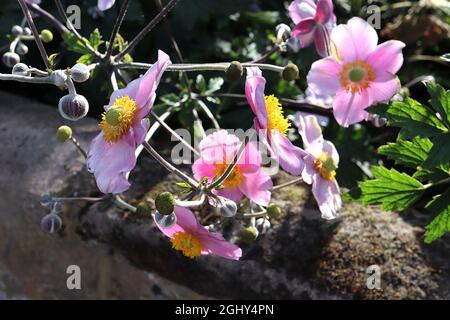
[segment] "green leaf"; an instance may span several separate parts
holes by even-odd
[[[429,168],[434,168],[440,165],[450,163],[450,133],[448,132],[436,136],[433,140],[433,146],[430,151],[427,159],[424,164],[424,167]]]
[[[196,78],[196,89],[201,93],[203,93],[207,90],[207,86],[206,81],[203,75],[202,74],[198,74]]]
[[[59,53],[53,53],[55,54],[51,54],[48,58],[48,60],[51,66],[54,66],[55,64],[55,60],[58,55],[59,57]]]
[[[102,40],[102,36],[99,31],[97,27],[90,35],[89,40],[91,46],[96,50],[98,50],[99,46],[105,42]]]
[[[420,198],[424,190],[424,186],[418,181],[405,173],[400,173],[394,169],[388,170],[387,168],[380,166],[372,167],[372,171],[375,177],[375,180],[368,180],[358,183],[358,187],[350,191],[345,197],[347,200],[355,200],[365,204],[381,204],[384,210],[404,210]]]
[[[77,39],[75,35],[72,33],[66,33],[64,34],[63,35],[63,39],[66,44],[67,44],[68,48],[68,50],[78,53],[83,54],[90,53],[83,42],[82,41]],[[85,41],[89,41],[87,39],[83,38]]]
[[[81,56],[77,59],[77,63],[82,63],[87,65],[92,63],[94,59],[94,57],[89,53],[88,53]]]
[[[176,106],[178,105],[180,101],[180,97],[173,93],[171,93],[160,97],[160,100],[165,104],[169,106]]]
[[[206,90],[205,94],[210,94],[219,90],[220,90],[224,82],[224,79],[221,77],[218,77],[214,78],[210,78],[208,84],[208,90]]]
[[[427,205],[426,209],[432,213],[437,214],[433,220],[426,226],[425,243],[430,243],[434,241],[443,236],[446,232],[450,232],[450,189],[441,195],[436,198],[431,202]]]
[[[440,85],[433,82],[429,82],[425,84],[431,97],[431,104],[435,111],[438,112],[441,117],[442,121],[446,124],[447,128],[450,128],[450,91],[446,90]]]
[[[439,181],[444,179],[448,177],[449,175],[449,169],[435,168],[433,169],[421,169],[416,172],[413,174],[413,178],[420,180],[418,181],[427,182],[431,182],[431,183]]]
[[[411,167],[415,168],[423,164],[423,163],[427,158],[429,152],[433,145],[428,138],[422,138],[416,137],[410,141],[404,140],[399,140],[395,143],[388,143],[387,145],[381,146],[378,150],[379,153],[384,155],[388,157],[389,159],[394,160],[396,164],[402,164]]]

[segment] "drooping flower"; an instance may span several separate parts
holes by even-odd
[[[256,203],[266,207],[270,201],[271,195],[270,190],[273,186],[271,178],[261,170],[261,156],[258,150],[255,142],[249,142],[246,146],[242,155],[231,173],[226,180],[222,183],[223,189],[217,191],[217,194],[237,202],[241,201],[244,195]],[[198,179],[206,177],[211,181],[216,177],[221,176],[229,165],[234,159],[240,148],[241,142],[237,136],[230,134],[225,130],[220,130],[209,135],[202,140],[199,145],[201,157],[194,162],[193,167],[194,176]]]
[[[278,160],[282,168],[289,173],[296,176],[300,175],[304,167],[304,163],[303,159],[305,152],[301,149],[293,145],[286,135],[290,127],[288,120],[284,117],[282,108],[277,98],[273,95],[269,96],[264,95],[266,81],[262,74],[260,69],[256,67],[247,68],[247,77],[245,87],[247,99],[256,117],[254,121],[255,128],[262,138],[272,156]]]
[[[211,254],[233,260],[239,260],[242,255],[242,250],[237,246],[228,242],[218,233],[209,231],[199,223],[192,212],[188,209],[181,207],[175,207],[175,213],[177,220],[176,224],[168,228],[163,228],[156,223],[156,224],[162,233],[171,239],[172,247],[177,250],[181,251],[186,257],[193,258],[203,255],[207,255]]]
[[[323,219],[332,219],[336,218],[338,210],[342,207],[342,202],[339,187],[335,177],[337,168],[339,161],[339,156],[335,147],[331,142],[323,139],[321,129],[315,116],[309,115],[304,117],[299,115],[298,118],[299,131],[304,142],[305,150],[308,154],[305,158],[305,168],[302,173],[302,177],[305,183],[312,184],[312,192],[319,206]]]
[[[98,0],[98,7],[101,11],[105,11],[109,9],[114,5],[115,1],[116,0]]]
[[[365,21],[356,17],[349,20],[346,25],[340,25],[333,29],[331,36],[332,56],[319,60],[313,64],[307,78],[309,88],[317,94],[324,96],[330,95],[334,96],[333,103],[334,116],[339,124],[346,127],[350,125],[361,121],[367,118],[368,114],[365,109],[376,103],[389,101],[400,89],[400,83],[396,75],[403,63],[402,49],[406,46],[402,41],[391,40],[378,45],[378,37],[374,28]]]
[[[309,46],[313,42],[315,43],[316,49],[319,55],[323,57],[327,56],[329,51],[328,45],[329,39],[329,34],[336,24],[336,18],[333,12],[333,5],[332,0],[318,0],[317,3],[312,0],[294,0],[289,7],[289,14],[291,18],[296,25],[291,32],[293,36],[299,39],[301,48]]]
[[[156,97],[156,90],[162,75],[165,70],[171,63],[169,56],[163,52],[158,51],[158,60],[143,76],[129,83],[126,88],[118,90],[112,93],[109,103],[105,108],[100,124],[101,132],[93,140],[89,146],[87,164],[89,171],[93,173],[100,191],[104,193],[119,193],[128,189],[130,185],[126,176],[136,165],[135,149],[144,139],[149,127],[149,121],[146,117],[152,107]]]

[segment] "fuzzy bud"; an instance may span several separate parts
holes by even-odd
[[[51,78],[53,82],[56,86],[60,88],[64,88],[66,85],[67,78],[67,74],[64,71],[60,70],[56,70],[51,74]]]
[[[298,79],[299,77],[299,71],[298,67],[294,64],[292,63],[290,63],[284,67],[282,74],[283,79],[287,81],[293,81]]]
[[[261,218],[256,220],[255,226],[259,232],[259,234],[263,234],[267,233],[271,226],[271,225],[270,221],[265,218]]]
[[[89,110],[89,104],[85,97],[81,95],[77,94],[73,95],[69,94],[70,95],[63,96],[60,100],[58,105],[58,109],[62,117],[68,120],[76,121],[84,118]]]
[[[241,241],[248,244],[252,242],[257,238],[259,234],[258,230],[254,227],[252,226],[248,226],[250,227],[245,228],[239,233],[239,237]]]
[[[43,29],[40,34],[41,38],[44,43],[48,43],[52,41],[53,39],[53,34],[50,30],[46,29]]]
[[[169,228],[176,224],[177,220],[177,218],[175,214],[173,213],[168,215],[164,215],[158,212],[156,212],[155,215],[155,220],[158,225],[163,228]]]
[[[281,217],[282,213],[282,212],[281,208],[277,205],[273,203],[271,203],[267,208],[267,212],[268,216],[272,219],[277,219]]]
[[[11,30],[11,34],[16,37],[22,35],[24,31],[22,27],[18,25],[14,25]]]
[[[46,207],[50,206],[53,202],[53,200],[52,196],[48,193],[43,193],[42,195],[41,193],[40,204],[45,207]]]
[[[223,217],[230,218],[235,216],[237,212],[237,206],[235,202],[231,200],[221,197],[220,198],[220,212]]]
[[[170,192],[162,192],[156,197],[155,201],[155,205],[156,209],[160,214],[165,215],[169,215],[173,213],[175,206],[176,202],[173,196]]]
[[[60,217],[58,215],[54,213],[50,213],[43,217],[41,221],[41,226],[42,230],[48,233],[52,234],[60,230],[62,226],[62,221]]]
[[[25,27],[23,30],[23,34],[28,36],[33,34],[32,33],[32,32],[30,28],[29,27]]]
[[[80,83],[84,82],[88,80],[90,76],[89,68],[84,64],[80,63],[79,63],[75,65],[74,65],[71,70],[71,77],[73,80],[74,81]]]
[[[29,47],[24,44],[25,43],[19,42],[16,48],[16,52],[20,55],[23,56],[27,54],[29,50],[28,48]]]
[[[56,136],[58,141],[62,143],[66,141],[72,137],[72,130],[69,126],[63,125],[58,128]]]
[[[242,77],[243,73],[243,68],[240,62],[236,61],[232,61],[226,70],[226,77],[228,81],[234,81],[238,80]]]
[[[2,58],[4,65],[11,68],[15,65],[20,62],[20,57],[17,53],[11,52],[8,52],[4,53]]]
[[[136,208],[136,214],[139,216],[143,217],[150,216],[152,212],[151,207],[148,202],[143,201],[138,204]]]
[[[26,64],[22,63],[15,64],[12,70],[12,74],[14,75],[27,76],[29,75],[29,68]]]
[[[275,29],[276,29],[277,38],[277,42],[280,43],[285,41],[289,39],[291,35],[291,29],[288,25],[281,23],[283,24],[278,24]]]

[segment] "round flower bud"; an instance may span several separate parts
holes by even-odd
[[[237,206],[235,202],[231,200],[221,197],[220,198],[220,212],[223,217],[227,217],[228,218],[233,217],[236,215],[237,211]]]
[[[254,241],[258,236],[259,234],[258,230],[254,227],[252,226],[248,226],[250,227],[245,228],[239,233],[239,237],[242,242],[246,243],[250,243]]]
[[[267,208],[267,212],[268,216],[272,219],[277,219],[281,217],[282,213],[282,212],[281,208],[277,205],[273,203],[271,203]]]
[[[85,117],[89,109],[89,104],[85,97],[78,94],[74,95],[70,95],[63,96],[60,100],[58,105],[58,109],[62,117],[68,120],[75,121],[79,120]]]
[[[60,70],[56,70],[50,76],[54,84],[60,88],[64,88],[66,85],[67,78],[67,74],[64,71]]]
[[[46,207],[50,206],[53,202],[52,196],[48,193],[43,193],[42,195],[41,193],[40,203],[41,205]]]
[[[278,24],[275,29],[276,29],[277,36],[277,40],[278,42],[282,42],[287,40],[290,38],[291,34],[291,29],[288,25],[281,23],[283,24]]]
[[[54,213],[50,213],[43,217],[41,221],[41,226],[42,230],[48,233],[52,234],[60,230],[62,226],[62,221],[60,217],[58,215]]]
[[[169,228],[176,224],[177,220],[176,215],[173,213],[168,215],[164,215],[158,212],[156,212],[155,215],[155,220],[158,225],[163,228]]]
[[[175,206],[176,202],[173,196],[170,192],[162,192],[156,197],[155,201],[155,205],[156,209],[160,214],[165,215],[169,215],[173,213]]]
[[[29,68],[26,64],[22,63],[15,64],[12,70],[12,74],[14,75],[27,76],[29,75]]]
[[[72,137],[72,130],[69,126],[63,125],[58,128],[56,136],[58,141],[62,143],[66,141]]]
[[[240,62],[236,61],[232,61],[226,70],[226,76],[227,80],[231,81],[235,81],[239,79],[240,79],[243,74],[243,68]]]
[[[11,52],[7,52],[3,54],[2,60],[5,66],[12,68],[15,65],[20,62],[20,57],[17,53]]]
[[[22,56],[27,54],[28,52],[28,48],[24,43],[20,42],[19,42],[16,48],[16,52],[20,55]]]
[[[23,30],[23,34],[26,35],[31,35],[32,33],[31,29],[29,27],[25,27]]]
[[[22,35],[24,31],[22,27],[18,25],[14,25],[11,30],[11,34],[16,37]]]
[[[151,207],[148,202],[143,201],[138,204],[136,208],[136,213],[137,215],[145,217],[146,216],[150,216],[152,212]]]
[[[271,225],[270,221],[264,218],[259,218],[261,219],[257,219],[255,225],[257,229],[259,232],[259,234],[263,234],[267,233],[271,226]]]
[[[90,75],[89,69],[88,68],[85,64],[79,63],[75,65],[74,65],[71,70],[71,77],[73,80],[74,81],[80,83],[84,82],[89,79]]]
[[[53,39],[53,34],[50,30],[46,29],[43,29],[40,34],[41,38],[44,43],[48,43],[52,41]]]
[[[299,71],[298,67],[294,64],[292,63],[290,63],[284,67],[282,74],[283,79],[287,81],[291,81],[295,80],[299,78]]]

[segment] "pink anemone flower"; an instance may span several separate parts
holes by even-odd
[[[105,11],[109,9],[114,5],[115,1],[116,0],[98,0],[98,4],[97,5],[100,11]]]
[[[186,257],[193,258],[203,255],[209,255],[211,254],[233,260],[239,260],[242,255],[242,250],[237,246],[228,242],[218,233],[209,231],[199,223],[192,212],[188,209],[181,207],[175,207],[175,213],[177,220],[176,224],[168,228],[163,228],[155,222],[157,226],[163,234],[170,238],[173,248],[182,252]]]
[[[288,119],[284,117],[282,108],[277,98],[273,95],[267,96],[264,95],[266,81],[262,74],[260,69],[256,67],[247,68],[247,77],[245,86],[245,90],[248,102],[256,117],[254,121],[254,125],[256,130],[262,138],[263,142],[267,147],[272,157],[276,158],[283,169],[292,175],[299,176],[303,170],[304,166],[303,158],[306,153],[301,149],[293,145],[286,135],[290,127]]]
[[[128,189],[130,184],[127,179],[127,175],[136,165],[135,149],[144,139],[149,127],[149,121],[146,117],[153,105],[156,98],[156,90],[162,75],[165,70],[171,63],[169,56],[163,52],[158,51],[158,61],[141,77],[131,82],[124,88],[113,92],[102,116],[100,124],[101,132],[94,138],[89,147],[87,161],[88,170],[93,173],[100,191],[104,193],[120,193]]]
[[[329,34],[336,24],[336,18],[333,12],[333,4],[331,0],[318,0],[317,4],[312,0],[294,0],[289,7],[289,14],[291,18],[296,25],[292,31],[293,36],[299,39],[302,48],[309,46],[313,42],[315,43],[316,49],[319,55],[323,57],[327,56],[329,51],[328,45],[329,41]]]
[[[312,192],[319,206],[323,218],[327,220],[336,218],[338,210],[342,207],[342,203],[339,186],[335,178],[337,168],[339,161],[339,156],[335,147],[331,142],[323,139],[322,133],[316,117],[311,115],[305,116],[297,115],[297,122],[304,144],[305,150],[308,154],[305,158],[305,169],[301,175],[305,183],[312,184]]]
[[[271,194],[270,190],[273,186],[271,178],[261,170],[261,156],[258,150],[255,142],[249,142],[246,146],[242,155],[231,173],[223,183],[223,189],[217,191],[217,194],[239,203],[245,195],[247,197],[256,203],[263,206],[267,206],[270,202]],[[199,145],[200,151],[200,158],[196,160],[192,167],[195,178],[200,179],[206,176],[210,182],[215,178],[221,176],[229,165],[234,159],[240,148],[241,142],[237,136],[230,134],[225,130],[220,130],[209,135],[202,140]]]
[[[349,20],[346,25],[340,25],[333,29],[331,36],[331,43],[333,55],[315,62],[312,66],[307,78],[309,88],[317,94],[322,96],[333,95],[333,110],[336,121],[342,126],[347,127],[352,124],[359,122],[367,118],[368,114],[365,109],[376,103],[389,101],[400,89],[400,82],[396,75],[403,63],[402,49],[406,46],[403,42],[394,40],[388,41],[378,45],[378,37],[374,28],[365,21],[356,17]]]

